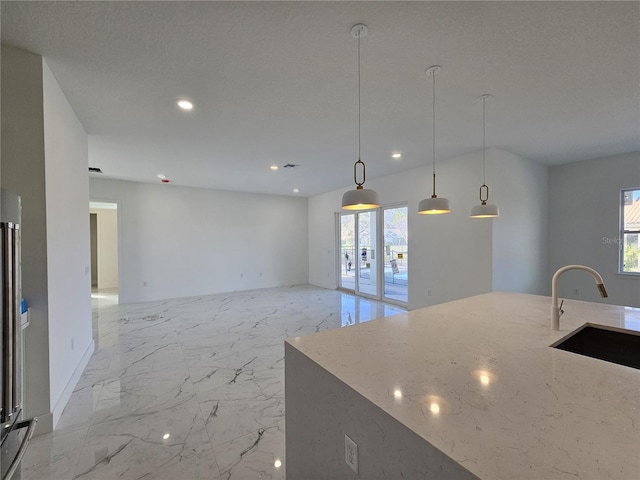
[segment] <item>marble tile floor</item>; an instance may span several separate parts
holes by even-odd
[[[54,431],[34,438],[23,461],[22,480],[121,479],[161,479],[184,480],[215,479],[235,480],[254,479],[283,479],[285,475],[284,427],[284,339],[398,314],[404,310],[396,306],[373,301],[342,292],[305,285],[185,298],[118,306],[116,294],[108,292],[93,296],[93,321],[96,349]]]

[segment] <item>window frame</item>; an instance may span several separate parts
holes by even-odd
[[[640,225],[634,229],[625,229],[625,192],[632,192],[631,197],[633,203],[634,194],[636,191],[640,195],[640,187],[628,188],[621,190],[619,202],[619,208],[620,212],[619,217],[620,222],[618,242],[619,250],[618,274],[623,275],[636,276],[640,277],[640,272],[625,271],[624,261],[624,257],[625,235],[630,234],[636,234],[640,237]]]

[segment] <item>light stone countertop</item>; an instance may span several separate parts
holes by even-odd
[[[640,370],[552,348],[552,344],[585,323],[589,323],[640,331],[640,309],[568,300],[564,302],[565,313],[560,320],[560,331],[550,330],[550,297],[500,292],[493,292],[340,329],[289,339],[288,343],[474,474],[483,479],[622,479],[636,480],[640,478]]]

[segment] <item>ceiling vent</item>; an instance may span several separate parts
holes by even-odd
[[[103,173],[101,169],[97,167],[88,167],[89,173]]]
[[[293,168],[301,166],[300,164],[294,164],[288,163],[284,165],[283,168]]]

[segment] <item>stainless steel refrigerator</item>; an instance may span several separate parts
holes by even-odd
[[[21,209],[20,196],[1,189],[0,196],[0,267],[2,290],[0,297],[2,316],[0,351],[0,369],[2,376],[0,384],[0,479],[5,480],[17,480],[20,476],[19,467],[33,433],[37,421],[35,418],[28,420],[22,420],[22,347],[21,304],[21,267],[20,232]]]

